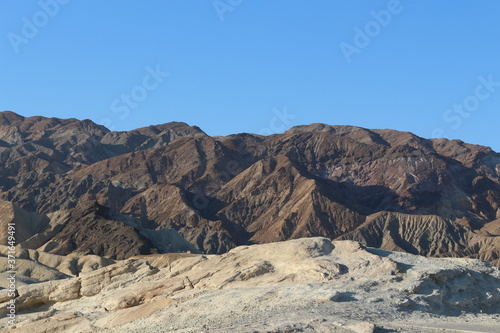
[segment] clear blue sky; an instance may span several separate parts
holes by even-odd
[[[32,1],[0,0],[0,110],[10,110],[26,116],[37,115],[63,117],[88,118],[119,131],[172,121],[182,121],[199,126],[211,136],[242,132],[264,133],[280,131],[295,125],[318,122],[410,131],[424,137],[442,136],[490,146],[499,152],[500,94],[500,65],[500,2],[495,0],[473,1],[450,0],[446,1],[416,0],[368,1],[329,0],[303,1],[291,0],[121,1],[75,0],[62,4],[53,0]],[[161,71],[156,81],[148,72]],[[276,112],[283,112],[292,116],[276,118]]]

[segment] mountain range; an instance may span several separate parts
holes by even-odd
[[[500,266],[500,154],[487,147],[469,144],[456,140],[422,138],[408,132],[315,124],[294,127],[283,133],[266,136],[244,133],[225,136],[209,136],[199,128],[178,121],[121,132],[112,131],[89,120],[27,117],[6,110],[0,113],[0,222],[0,242],[6,243],[6,223],[15,222],[19,247],[64,256],[74,253],[120,259],[140,255],[173,252],[222,254],[238,246],[320,236],[338,240],[353,240],[385,250],[437,257],[471,257]]]

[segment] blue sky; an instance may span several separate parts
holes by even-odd
[[[500,152],[498,129],[500,118],[500,2],[494,0],[474,1],[449,0],[333,1],[262,0],[152,1],[43,0],[39,1],[0,0],[0,110],[10,110],[26,116],[37,115],[84,119],[88,118],[116,130],[124,130],[172,121],[182,121],[199,126],[210,135],[224,135],[241,132],[266,133],[278,132],[295,125],[318,122],[410,131],[425,138],[441,136],[489,146]]]

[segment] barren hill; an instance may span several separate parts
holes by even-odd
[[[489,148],[445,139],[425,139],[409,133],[390,130],[371,130],[357,127],[316,124],[295,127],[282,134],[271,135],[237,134],[224,137],[210,137],[197,127],[178,122],[152,126],[125,132],[113,132],[88,120],[24,117],[8,111],[0,113],[0,198],[20,212],[17,224],[33,238],[22,240],[24,247],[61,255],[79,253],[123,259],[133,255],[178,251],[224,253],[237,246],[315,236],[356,240],[375,247],[431,256],[478,257],[498,265],[500,251],[498,225],[500,217],[500,155]],[[0,217],[2,225],[11,218],[5,214]]]

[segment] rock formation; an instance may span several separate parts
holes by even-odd
[[[182,254],[155,254],[99,264],[62,279],[28,284],[18,287],[18,325],[8,332],[213,332],[373,332],[377,329],[393,332],[433,332],[460,327],[469,331],[493,332],[498,326],[497,315],[500,310],[500,269],[476,259],[432,258],[366,247],[355,241],[331,241],[326,238],[316,237],[267,244],[237,247],[222,255]],[[1,309],[5,313],[6,303],[9,299],[5,290],[0,292]],[[62,261],[43,259],[49,268],[68,259],[58,258]],[[0,329],[7,328],[7,317],[0,318]],[[425,330],[431,326],[436,330]]]
[[[500,307],[500,236],[500,155],[487,147],[440,139],[425,139],[406,132],[320,124],[293,127],[285,133],[266,136],[247,134],[211,137],[197,127],[177,122],[115,133],[89,120],[25,117],[7,111],[0,113],[0,313],[0,330],[12,332],[418,332],[467,331],[496,332]],[[9,279],[8,225],[15,225],[17,327],[8,326]]]
[[[25,117],[7,111],[0,114],[0,195],[3,214],[0,218],[2,225],[16,218],[21,247],[61,255],[76,253],[120,259],[142,254],[184,251],[207,253],[224,253],[239,245],[279,241],[303,237],[322,236],[334,239],[351,239],[381,248],[431,256],[474,257],[499,265],[500,176],[500,155],[489,148],[445,139],[424,139],[409,133],[390,130],[370,130],[356,127],[316,124],[295,127],[282,134],[264,136],[249,134],[210,137],[197,127],[178,122],[152,126],[124,132],[113,132],[89,120]],[[0,239],[6,239],[3,226]]]

